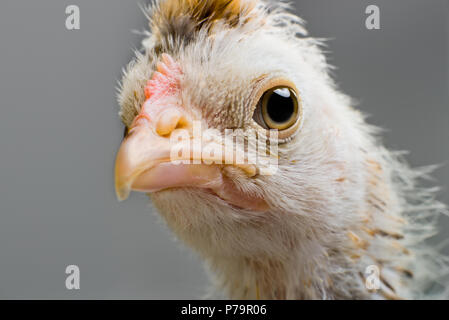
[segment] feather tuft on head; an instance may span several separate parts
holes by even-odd
[[[252,19],[251,14],[257,6],[260,1],[256,0],[166,0],[164,1],[159,1],[153,9],[150,26],[156,39],[160,40],[168,35],[185,39],[187,35],[192,34],[204,28],[211,32],[218,21],[222,25],[230,28],[245,24]]]
[[[256,0],[168,0],[160,2],[155,18],[155,22],[161,19],[171,20],[187,16],[199,25],[205,23],[210,23],[217,20],[222,20],[231,25],[235,24],[239,19],[244,16],[255,7],[258,1]]]

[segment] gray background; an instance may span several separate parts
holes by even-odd
[[[146,196],[135,194],[123,204],[116,201],[113,188],[113,169],[115,153],[120,143],[123,130],[117,115],[118,108],[115,98],[115,87],[122,69],[132,56],[132,48],[140,46],[140,37],[132,33],[133,29],[143,30],[147,24],[135,0],[80,0],[62,1],[2,0],[0,6],[0,298],[198,298],[205,292],[207,278],[196,256],[177,244],[151,211]],[[310,1],[293,1],[299,14],[308,21],[308,26],[313,36],[331,38],[328,49],[331,63],[338,67],[334,74],[343,90],[360,101],[360,108],[372,115],[369,121],[390,130],[384,136],[390,148],[411,150],[409,161],[415,166],[449,162],[448,31],[449,4],[443,0],[362,1],[358,0],[314,0]],[[65,6],[76,3],[81,8],[81,31],[65,30]],[[365,30],[365,9],[368,4],[378,4],[381,9],[381,31]],[[79,265],[81,272],[81,291],[68,291],[65,287],[65,267],[70,264]],[[435,173],[437,183],[443,187],[440,198],[448,204],[449,170],[447,165]],[[443,237],[448,235],[449,225],[446,219],[441,222]]]

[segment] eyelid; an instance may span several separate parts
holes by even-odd
[[[261,81],[255,91],[256,93],[254,96],[254,100],[252,101],[255,101],[254,106],[258,106],[257,105],[258,102],[265,92],[273,88],[278,87],[288,87],[292,89],[299,98],[297,87],[296,89],[296,87],[294,83],[286,79],[282,78],[275,78],[273,79],[268,79],[264,81]]]

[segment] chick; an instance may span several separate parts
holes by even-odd
[[[143,44],[143,52],[138,52],[124,73],[119,93],[120,115],[127,128],[127,134],[118,152],[115,173],[118,199],[125,200],[132,190],[149,193],[151,200],[174,233],[201,256],[214,275],[213,280],[216,290],[233,299],[382,299],[423,298],[428,288],[441,280],[447,271],[447,259],[423,242],[433,234],[438,214],[446,209],[435,200],[432,191],[416,187],[417,180],[426,172],[411,170],[401,156],[385,149],[378,137],[378,129],[365,122],[363,115],[351,107],[351,100],[340,92],[330,77],[320,41],[308,36],[301,19],[291,13],[283,3],[257,0],[160,0],[149,7],[150,30]],[[195,123],[201,123],[201,132],[214,128],[217,137],[232,128],[236,137],[248,143],[243,149],[248,159],[257,158],[261,151],[250,147],[249,134],[270,137],[273,130],[277,132],[276,155],[272,156],[273,141],[269,139],[261,153],[276,161],[276,170],[268,175],[259,162],[243,164],[237,161],[237,148],[232,148],[230,161],[214,162],[202,153],[188,152],[183,159],[192,161],[180,164],[172,162],[173,136],[182,131],[195,132]],[[205,148],[212,142],[209,138],[198,142]]]

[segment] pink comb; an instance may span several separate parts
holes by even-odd
[[[152,78],[147,83],[145,89],[145,93],[146,99],[154,98],[162,96],[167,94],[179,88],[179,79],[182,74],[182,71],[179,65],[174,60],[170,55],[163,53],[161,59],[157,64],[157,71],[154,72]]]

